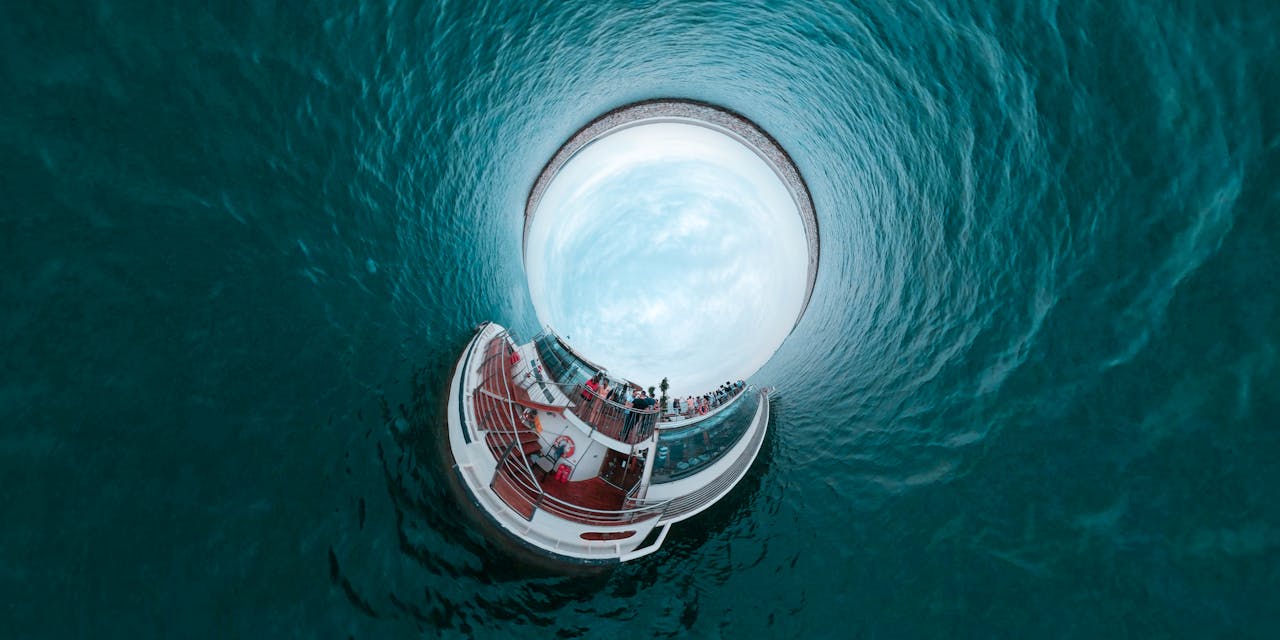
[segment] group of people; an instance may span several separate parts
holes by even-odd
[[[672,408],[675,413],[683,416],[704,415],[713,409],[720,406],[733,398],[746,387],[745,381],[739,380],[735,382],[727,382],[711,392],[698,396],[689,396],[683,400],[678,398],[673,401]]]
[[[583,385],[581,392],[581,398],[588,406],[586,417],[588,423],[603,407],[603,403],[595,403],[596,399],[603,398],[612,403],[626,407],[645,410],[653,407],[657,401],[647,395],[643,389],[633,387],[624,383],[611,382],[603,373],[598,373]]]
[[[614,434],[626,441],[638,424],[645,430],[651,429],[659,412],[654,411],[659,401],[640,388],[625,382],[612,381],[602,373],[597,373],[583,385],[580,392],[582,401],[577,413],[590,425],[610,431],[620,426],[619,432]],[[701,395],[673,399],[669,413],[686,417],[703,415],[735,398],[747,386],[743,380],[727,382],[710,392]]]
[[[598,373],[585,383],[581,391],[583,406],[580,410],[580,417],[597,428],[616,421],[620,412],[622,418],[621,439],[626,440],[637,423],[651,427],[655,419],[646,417],[657,413],[653,411],[658,402],[643,390],[622,382],[614,382],[602,373]],[[601,399],[608,399],[602,403]]]

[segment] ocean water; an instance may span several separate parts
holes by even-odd
[[[307,4],[6,3],[0,13],[0,564],[0,635],[7,637],[1275,637],[1280,565],[1280,295],[1273,279],[1280,273],[1280,6],[1273,2],[536,2],[311,3]],[[824,251],[812,304],[790,339],[753,381],[779,386],[770,435],[748,478],[716,508],[676,528],[661,553],[599,574],[561,574],[517,566],[461,517],[441,457],[443,398],[454,362],[477,322],[495,320],[528,334],[537,328],[519,259],[522,203],[542,164],[576,128],[614,107],[661,96],[721,104],[754,120],[791,152],[814,196]]]

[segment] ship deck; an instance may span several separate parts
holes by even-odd
[[[483,353],[481,383],[473,400],[478,429],[486,434],[485,438],[494,457],[500,461],[491,488],[514,511],[527,520],[532,518],[537,509],[543,509],[569,520],[586,524],[616,524],[626,501],[626,492],[621,487],[632,487],[641,478],[634,464],[626,472],[592,476],[582,480],[563,482],[556,479],[555,474],[539,466],[535,460],[550,453],[552,446],[536,429],[523,420],[517,406],[561,415],[567,408],[534,401],[526,389],[512,382],[512,347],[504,336],[490,340]],[[607,468],[608,457],[600,468]]]
[[[758,451],[768,419],[767,397],[762,393],[748,433],[709,466],[695,475],[656,485],[649,476],[663,430],[650,427],[648,437],[637,444],[618,439],[583,418],[600,422],[597,410],[608,411],[621,405],[582,402],[582,387],[558,384],[541,374],[542,359],[531,343],[517,347],[504,328],[488,323],[481,328],[460,359],[451,384],[449,439],[456,471],[473,500],[500,527],[529,546],[566,559],[589,562],[625,561],[648,554],[660,547],[672,524],[701,512],[729,491],[742,478]],[[613,427],[626,431],[626,413]]]

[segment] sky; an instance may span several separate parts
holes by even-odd
[[[612,133],[585,146],[561,170],[544,193],[528,237],[526,267],[535,309],[542,324],[551,327],[587,358],[644,387],[655,386],[666,376],[676,397],[707,392],[728,381],[747,378],[768,360],[790,331],[803,305],[807,273],[807,243],[795,203],[783,182],[757,154],[733,138],[701,125],[651,122]]]

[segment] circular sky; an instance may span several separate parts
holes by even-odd
[[[702,393],[730,380],[745,379],[761,367],[788,335],[804,306],[808,260],[806,236],[796,205],[785,184],[760,156],[733,137],[697,124],[662,122],[634,125],[596,139],[571,158],[548,185],[529,228],[525,259],[537,316],[587,358],[607,368],[610,373],[648,387],[668,377],[673,397]]]

